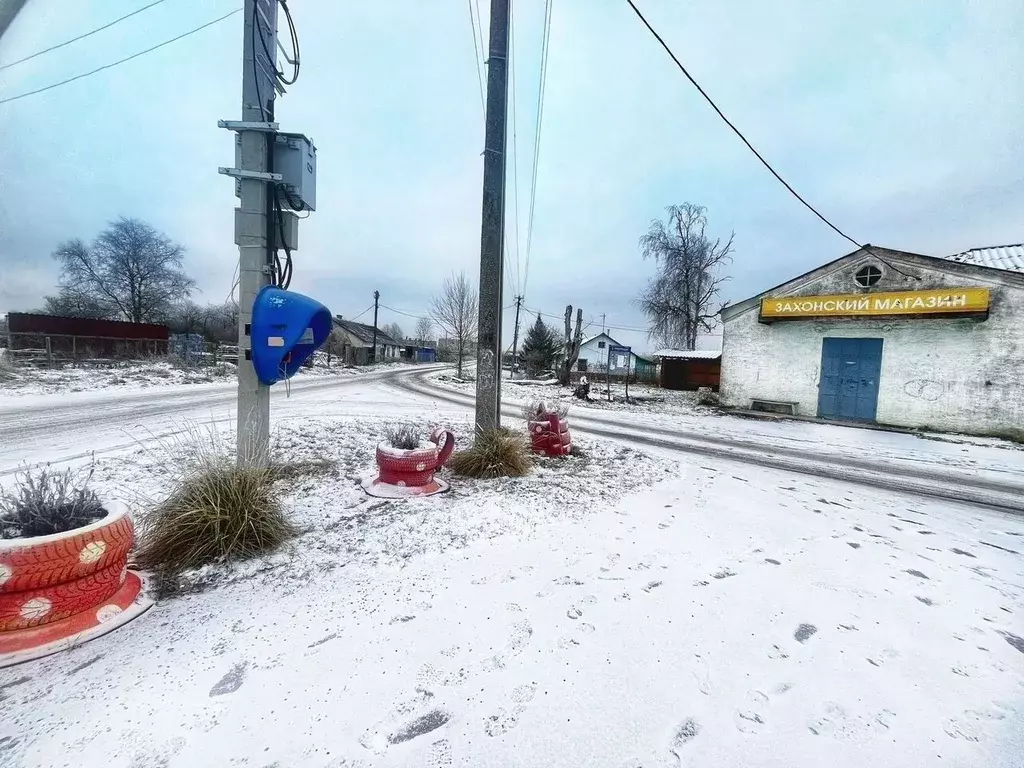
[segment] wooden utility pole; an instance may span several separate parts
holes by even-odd
[[[373,343],[370,363],[376,363],[377,341],[377,332],[379,301],[380,294],[378,290],[375,290],[374,295],[374,309],[373,332]]]
[[[520,312],[523,300],[523,295],[518,295],[515,300],[516,310],[512,351],[512,371],[514,372],[517,367],[517,345],[519,329]]]
[[[501,352],[501,313],[503,285],[505,156],[507,125],[506,113],[508,83],[509,33],[511,0],[491,0],[485,133],[479,297],[476,405],[475,419],[477,434],[500,427]]]

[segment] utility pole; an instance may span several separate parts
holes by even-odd
[[[374,309],[373,332],[373,346],[372,350],[371,363],[376,363],[377,341],[377,329],[378,319],[379,299],[380,295],[379,290],[374,290]]]
[[[0,0],[0,38],[5,33],[10,25],[26,3],[26,0]]]
[[[517,367],[517,344],[519,329],[520,312],[524,296],[518,295],[515,299],[516,310],[512,351],[512,371],[514,372]]]
[[[479,298],[476,406],[475,419],[477,434],[500,426],[501,354],[501,313],[503,286],[505,161],[507,123],[506,115],[508,82],[507,78],[511,0],[491,0],[485,132]]]
[[[277,0],[245,0],[244,9],[242,107],[242,122],[237,128],[238,188],[240,204],[236,212],[236,227],[240,258],[239,301],[239,340],[237,426],[237,456],[239,464],[265,465],[269,460],[269,386],[261,384],[251,363],[251,343],[250,332],[254,299],[261,289],[270,283],[272,261],[269,211],[272,207],[275,190],[270,174],[272,161],[270,151],[277,125],[274,121],[276,61],[268,61],[262,49],[261,36],[270,52],[277,51]]]
[[[602,334],[605,333],[606,313],[602,313],[601,318],[602,316]]]

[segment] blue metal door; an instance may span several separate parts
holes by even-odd
[[[876,417],[883,339],[863,338],[823,338],[819,388],[818,417],[825,418],[873,421]]]

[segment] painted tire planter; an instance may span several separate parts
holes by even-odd
[[[531,440],[532,450],[536,453],[542,453],[548,456],[563,456],[571,454],[572,442],[567,418],[561,418],[556,414],[546,414],[543,419],[531,420],[527,422]]]
[[[379,443],[376,450],[376,460],[378,468],[378,477],[371,482],[364,482],[363,487],[370,495],[391,498],[431,495],[448,489],[447,483],[436,479],[434,475],[449,458],[455,447],[455,438],[451,431],[438,428],[431,435],[429,441],[421,441],[419,447],[414,449],[397,449],[384,442]]]
[[[128,556],[134,540],[134,529],[126,505],[113,501],[105,504],[107,515],[95,523],[66,532],[33,538],[0,540],[0,667],[48,654],[116,628],[148,608],[153,603],[141,597],[142,583],[140,577],[128,571]]]

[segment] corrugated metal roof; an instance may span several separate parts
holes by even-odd
[[[716,359],[721,357],[721,351],[715,350],[682,350],[664,349],[655,353],[653,357],[680,359]]]
[[[1014,244],[1010,245],[975,248],[946,257],[950,260],[980,266],[1019,272],[1024,272],[1024,244]]]

